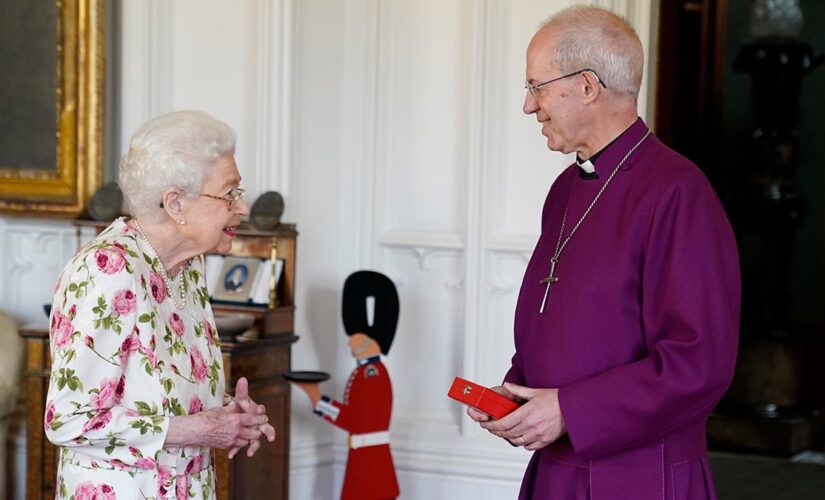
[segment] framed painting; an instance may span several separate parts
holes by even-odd
[[[103,147],[104,59],[104,0],[0,0],[0,96],[0,212],[31,216],[75,217],[80,214],[102,180]]]

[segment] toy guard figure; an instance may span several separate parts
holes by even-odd
[[[351,351],[358,364],[349,379],[342,403],[320,395],[319,383],[293,382],[310,397],[316,413],[334,425],[350,433],[348,461],[341,496],[341,500],[367,500],[395,498],[400,495],[389,444],[389,427],[392,403],[392,389],[389,375],[379,354],[387,354],[394,337],[399,313],[399,301],[395,286],[388,277],[374,271],[359,271],[350,275],[343,286],[342,316]],[[374,299],[374,319],[370,325],[367,305],[369,297]]]

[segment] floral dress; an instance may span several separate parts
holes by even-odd
[[[223,405],[224,377],[220,346],[205,284],[202,259],[194,259],[173,287],[183,285],[186,308],[179,310],[167,294],[180,291],[168,290],[159,270],[160,262],[149,246],[122,218],[115,221],[68,263],[57,283],[50,321],[52,368],[44,422],[46,435],[60,450],[56,494],[57,499],[215,499],[215,471],[210,448],[164,446],[170,416],[186,415]]]

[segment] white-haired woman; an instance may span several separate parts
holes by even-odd
[[[221,352],[205,285],[202,254],[209,252],[228,252],[241,217],[248,214],[234,156],[235,135],[229,126],[202,112],[182,111],[159,116],[136,130],[120,165],[120,185],[133,216],[116,220],[68,263],[57,282],[50,321],[52,368],[44,425],[48,439],[60,448],[56,498],[157,498],[215,498],[215,478],[211,448],[230,448],[230,458],[243,448],[250,457],[260,448],[262,437],[272,442],[276,436],[262,406],[249,399],[246,379],[239,380],[233,401],[224,406],[224,382]]]

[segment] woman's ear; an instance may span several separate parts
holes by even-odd
[[[176,220],[180,218],[183,210],[183,193],[179,190],[175,188],[168,188],[163,194],[161,207],[163,208],[172,219]]]

